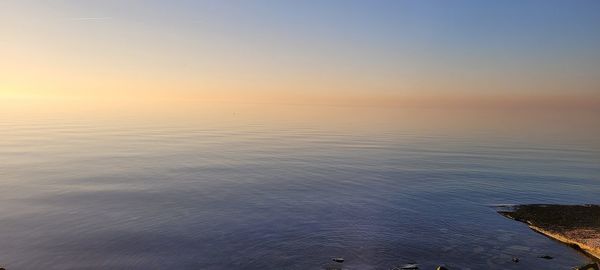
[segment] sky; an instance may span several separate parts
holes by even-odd
[[[471,102],[487,104],[497,101],[571,105],[599,105],[600,94],[600,1],[582,0],[435,1],[275,0],[233,0],[229,1],[153,0],[0,0],[0,99],[65,99],[108,100],[131,99],[238,100],[320,103],[346,101],[355,103],[396,104],[406,102]]]

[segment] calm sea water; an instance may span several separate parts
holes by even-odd
[[[598,125],[579,116],[567,117],[563,114],[534,116],[527,112],[485,115],[466,111],[455,117],[443,112],[434,114],[366,108],[309,108],[295,105],[270,111],[257,108],[185,111],[175,115],[134,113],[123,116],[104,116],[99,112],[2,116],[0,126],[0,264],[9,270],[18,269],[322,269],[333,264],[331,257],[344,257],[343,269],[386,269],[414,261],[427,270],[444,263],[452,269],[567,269],[590,260],[586,256],[531,231],[525,226],[496,214],[492,205],[528,203],[600,203],[600,151]],[[539,255],[552,255],[554,260],[538,259]],[[512,256],[522,259],[518,264],[511,262]]]

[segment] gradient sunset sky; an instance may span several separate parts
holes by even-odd
[[[600,1],[591,0],[561,1],[548,0],[532,1],[353,1],[349,0],[263,1],[191,1],[55,0],[42,1],[0,0],[0,98],[86,99],[159,98],[245,100],[352,100],[358,102],[363,99],[384,101],[392,99],[421,100],[475,99],[524,99],[558,103],[583,103],[600,98]]]

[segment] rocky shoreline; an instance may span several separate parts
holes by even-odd
[[[533,230],[546,236],[578,249],[586,253],[597,260],[600,260],[600,205],[561,205],[539,204],[532,204],[530,205],[506,206],[500,207],[499,213],[508,218],[525,223]]]

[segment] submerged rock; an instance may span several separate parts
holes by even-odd
[[[553,257],[548,255],[544,255],[542,256],[538,256],[538,258],[547,259],[548,260],[553,259]]]
[[[518,263],[520,261],[519,258],[515,257],[513,257],[512,260],[513,262]]]
[[[340,257],[335,257],[337,258],[333,258],[331,259],[335,262],[342,263],[346,260],[344,258]]]

